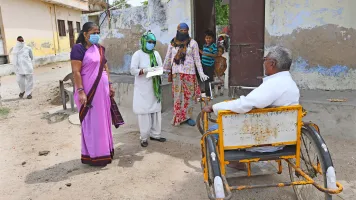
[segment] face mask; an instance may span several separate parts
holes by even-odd
[[[90,43],[93,44],[98,44],[98,43],[100,39],[100,35],[98,34],[91,34],[89,40]]]
[[[181,41],[185,41],[186,40],[189,38],[189,34],[187,33],[182,33],[178,31],[177,32],[176,36],[177,40]]]
[[[20,47],[23,47],[24,46],[24,42],[20,42],[18,40],[16,45]]]
[[[155,47],[155,44],[153,43],[148,43],[147,41],[146,45],[146,49],[150,51],[154,49],[153,48]]]

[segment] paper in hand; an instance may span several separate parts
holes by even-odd
[[[159,76],[163,75],[163,67],[156,67],[155,71],[149,72],[147,73],[146,78],[149,78],[155,76]]]

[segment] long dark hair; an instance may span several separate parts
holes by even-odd
[[[84,36],[84,32],[89,32],[93,27],[97,27],[97,25],[95,23],[91,22],[86,22],[83,26],[81,31],[80,32],[80,33],[76,41],[76,45],[77,44],[81,43],[83,46],[87,46],[85,45],[87,44]]]

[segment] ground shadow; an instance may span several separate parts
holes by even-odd
[[[138,161],[142,161],[144,157],[145,156],[138,154],[143,150],[140,150],[138,146],[140,144],[136,143],[131,143],[127,142],[129,143],[124,143],[117,148],[115,150],[114,160],[117,159],[119,160],[118,165],[119,166],[125,168],[133,167],[134,163]],[[114,135],[114,141],[122,141],[124,142],[122,137]],[[133,132],[129,132],[131,133],[126,133],[129,134],[136,134]]]
[[[79,159],[76,160],[73,160],[65,162],[60,163],[45,169],[37,171],[32,172],[26,176],[25,183],[30,184],[42,183],[51,182],[59,182],[67,179],[70,177],[82,174],[89,173],[102,170],[102,168],[98,167],[94,167],[86,165],[83,165]]]
[[[203,174],[190,174],[185,181],[176,183],[173,191],[162,195],[154,199],[205,199],[209,199],[207,190],[203,181]],[[291,187],[276,187],[274,188],[267,188],[251,189],[239,191],[232,191],[232,196],[231,200],[258,200],[262,199],[285,200],[297,200],[294,192]],[[270,175],[251,177],[246,177],[234,178],[228,179],[230,186],[242,185],[261,184],[273,183],[287,181],[283,175],[272,174],[274,175]]]
[[[107,165],[110,167],[118,160],[117,166],[125,168],[130,168],[138,161],[142,161],[145,155],[157,152],[163,154],[175,157],[183,160],[186,165],[198,172],[202,170],[188,163],[191,161],[195,161],[200,160],[200,150],[197,148],[187,148],[187,146],[191,146],[193,145],[179,143],[171,141],[168,141],[164,143],[149,141],[149,146],[146,148],[141,147],[140,145],[138,132],[127,132],[129,133],[114,134],[114,141],[120,141],[120,147],[115,148],[114,163]],[[57,182],[65,180],[73,176],[104,170],[106,170],[99,167],[94,167],[82,164],[80,159],[76,159],[56,164],[48,168],[41,170],[32,172],[26,176],[25,183],[30,184],[52,182]],[[175,150],[171,150],[173,145]],[[178,146],[179,151],[176,150]]]
[[[196,167],[190,164],[191,161],[200,161],[201,157],[201,153],[199,148],[194,145],[177,142],[173,141],[169,141],[162,143],[154,141],[149,140],[149,145],[146,149],[140,146],[139,135],[139,131],[128,132],[130,133],[120,134],[114,134],[114,141],[121,141],[124,143],[115,150],[115,154],[114,159],[119,159],[118,166],[123,167],[132,167],[136,161],[143,161],[144,155],[154,153],[159,153],[167,155],[183,160],[185,165],[197,172],[201,172],[201,168]],[[126,141],[138,141],[136,142],[125,142]],[[178,146],[179,151],[172,150],[177,149]],[[171,147],[176,146],[175,148]]]

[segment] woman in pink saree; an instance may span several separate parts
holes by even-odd
[[[92,22],[88,22],[83,25],[83,28],[77,40],[77,44],[73,46],[71,53],[71,59],[72,69],[75,85],[75,95],[74,93],[75,102],[79,111],[81,123],[82,140],[81,157],[82,164],[87,164],[95,166],[105,166],[111,162],[113,157],[114,151],[111,122],[111,99],[110,97],[114,95],[114,91],[109,80],[107,61],[105,57],[105,49],[97,43],[100,38],[99,34],[100,34],[98,26]]]

